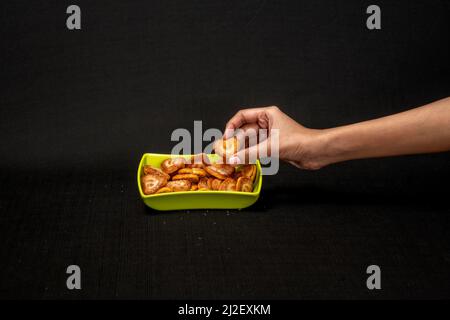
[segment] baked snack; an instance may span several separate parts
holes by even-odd
[[[166,187],[163,187],[156,191],[156,194],[163,193],[173,192],[173,189],[169,187],[165,186]]]
[[[235,180],[231,178],[228,178],[221,182],[219,189],[219,191],[236,191],[236,180]]]
[[[199,153],[201,154],[192,155],[190,159],[187,162],[185,166],[187,168],[203,168],[206,166],[211,164],[209,159],[207,155],[204,153]]]
[[[256,165],[252,164],[246,164],[248,165],[243,165],[239,167],[237,172],[236,173],[235,178],[244,177],[251,179],[252,183],[255,179],[257,170]]]
[[[207,174],[205,170],[201,168],[197,168],[196,167],[192,168],[186,168],[178,170],[177,174],[192,174],[196,175],[200,177],[205,177]]]
[[[172,177],[173,182],[174,181],[179,180],[187,180],[191,182],[192,183],[198,183],[199,179],[199,178],[197,175],[193,174],[177,174]]]
[[[162,171],[160,170],[162,169],[155,168],[150,165],[144,165],[143,169],[144,175],[155,175],[160,176],[168,180],[170,179],[170,175],[167,174]]]
[[[214,190],[225,191],[231,191],[252,192],[257,170],[256,165],[243,165],[236,167],[226,164],[213,164],[202,161],[198,166],[194,164],[190,166],[183,157],[165,159],[161,164],[161,169],[155,168],[150,165],[143,165],[143,174],[141,178],[141,184],[143,193],[147,195],[173,192],[188,191],[210,191]],[[203,159],[203,154],[198,155]]]
[[[249,178],[243,177],[239,177],[237,180],[236,187],[236,191],[247,192],[252,192],[253,188],[253,183],[251,179]]]
[[[234,167],[230,165],[226,164],[213,164],[213,165],[205,167],[205,171],[211,175],[219,179],[223,180],[231,176],[235,171]]]
[[[180,169],[184,168],[185,166],[186,161],[184,158],[179,157],[175,158],[171,158],[164,160],[161,164],[161,170],[167,174],[171,174],[175,172]]]
[[[198,190],[200,191],[204,191],[212,189],[210,187],[209,178],[204,177],[202,178],[201,178],[198,184]]]
[[[188,180],[177,180],[175,181],[170,181],[167,183],[167,187],[171,188],[174,192],[181,191],[190,191],[192,183]]]
[[[228,139],[220,139],[216,141],[214,145],[214,149],[215,153],[222,157],[224,163],[227,163],[227,159],[228,160],[235,154],[239,151],[239,142],[236,136],[235,136]]]
[[[214,190],[219,190],[220,186],[222,182],[222,180],[215,178],[213,179],[212,180],[211,185],[211,189]]]
[[[167,180],[164,176],[152,174],[148,174],[141,177],[141,181],[142,185],[143,193],[147,195],[152,194],[156,192],[161,188],[167,184]]]

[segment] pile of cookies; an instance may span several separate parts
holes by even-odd
[[[188,191],[209,191],[213,190],[224,191],[231,191],[252,192],[257,170],[254,164],[243,165],[236,167],[226,164],[213,164],[205,157],[199,162],[193,158],[189,161],[180,157],[166,159],[162,162],[159,169],[148,165],[144,165],[141,179],[142,189],[145,195],[171,192]]]

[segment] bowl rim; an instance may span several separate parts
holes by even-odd
[[[183,191],[163,193],[146,195],[143,192],[140,180],[144,161],[146,157],[152,156],[172,158],[175,157],[182,157],[187,158],[193,156],[191,155],[162,154],[156,153],[144,153],[141,158],[137,172],[137,180],[138,188],[141,198],[146,199],[160,197],[168,197],[180,195],[210,194],[219,195],[232,195],[247,196],[253,197],[259,195],[261,190],[262,184],[262,171],[259,159],[256,163],[255,163],[257,167],[258,177],[255,181],[254,188],[254,192],[230,191],[220,191],[216,190],[212,191]],[[216,158],[216,154],[207,154],[208,157],[212,156]]]

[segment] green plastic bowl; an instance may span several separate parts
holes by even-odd
[[[137,182],[140,195],[145,204],[152,209],[164,211],[175,210],[200,209],[242,209],[250,206],[258,200],[262,184],[262,180],[261,167],[259,161],[256,163],[257,169],[253,192],[214,191],[193,191],[165,193],[149,195],[145,195],[142,190],[140,179],[142,175],[143,165],[150,165],[159,169],[163,160],[174,157],[181,157],[177,155],[147,153],[143,155],[138,167],[137,178]],[[208,155],[210,160],[214,161],[218,158],[215,154]],[[184,158],[188,159],[192,155],[185,155]]]

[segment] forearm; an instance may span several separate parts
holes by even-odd
[[[392,156],[410,154],[439,152],[450,150],[450,97],[424,106],[389,116],[377,119],[340,127],[323,130],[320,139],[320,147],[316,149],[319,161],[324,165],[348,160],[366,158]]]

